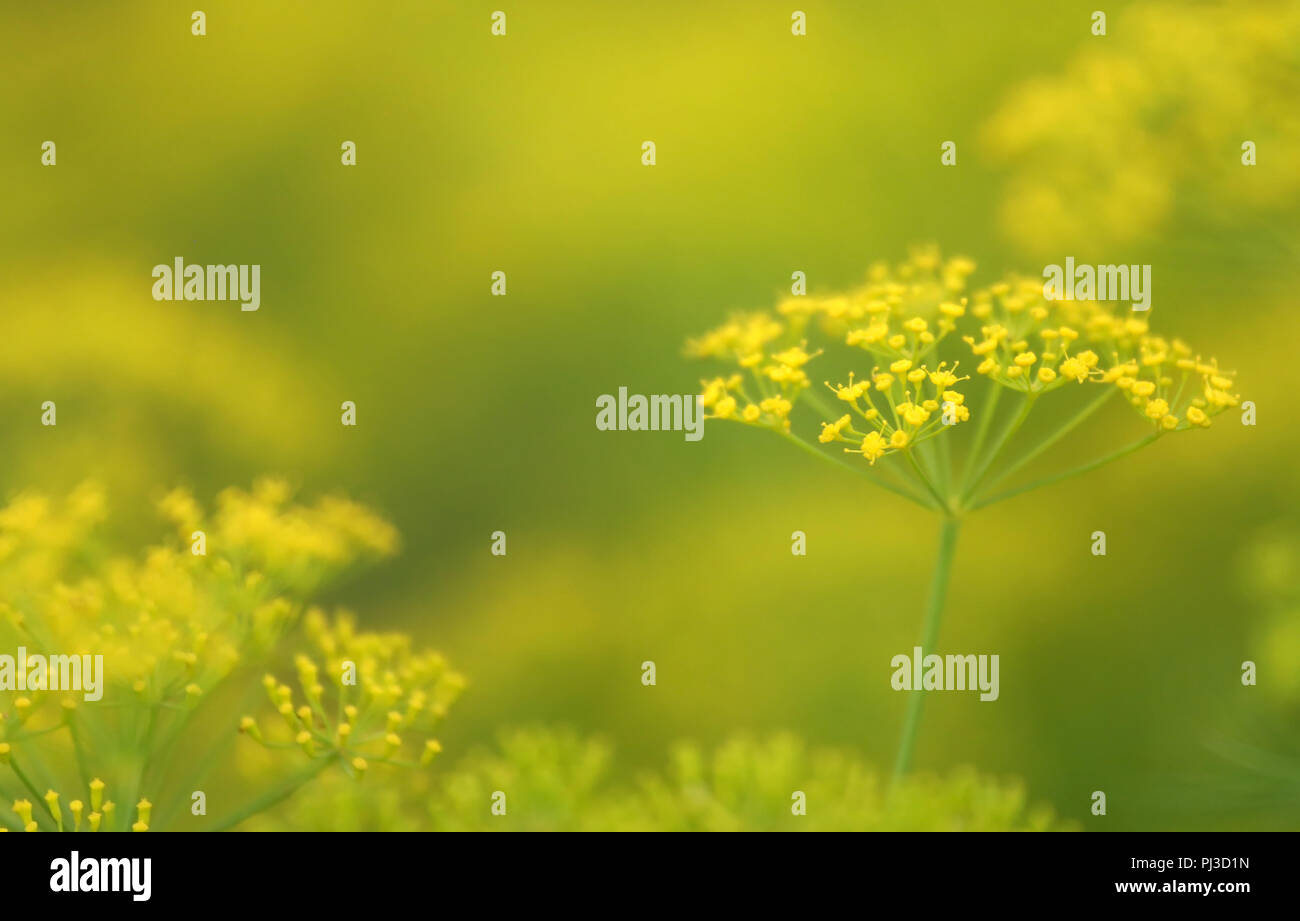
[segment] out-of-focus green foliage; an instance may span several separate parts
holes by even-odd
[[[759,740],[740,738],[730,740],[711,752],[689,743],[674,748],[666,776],[643,782],[639,799],[653,826],[667,830],[947,831],[1042,831],[1062,828],[1049,809],[1029,807],[1022,785],[982,777],[970,770],[957,770],[944,775],[910,775],[891,788],[878,773],[847,753],[834,750],[809,750],[801,740],[786,734]],[[793,790],[806,793],[807,815],[797,816],[791,813]]]
[[[277,813],[261,816],[247,827],[265,830],[327,830],[570,831],[954,831],[1067,830],[1048,808],[1029,806],[1022,786],[959,769],[944,776],[921,775],[907,778],[891,789],[874,770],[844,751],[811,749],[793,734],[776,734],[763,738],[733,737],[712,751],[687,742],[674,746],[664,773],[649,773],[630,784],[618,782],[609,744],[567,731],[532,728],[501,732],[496,749],[473,752],[445,773],[375,790],[339,777],[303,792]],[[492,812],[495,794],[504,794],[505,814]],[[794,815],[795,793],[802,793],[806,814]]]
[[[1292,522],[1284,525],[1276,523],[1245,543],[1237,557],[1238,570],[1250,602],[1263,613],[1253,631],[1250,644],[1251,658],[1257,662],[1259,687],[1268,698],[1278,703],[1300,704],[1300,530],[1293,529]]]

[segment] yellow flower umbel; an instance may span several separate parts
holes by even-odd
[[[272,653],[298,619],[310,594],[356,563],[392,554],[397,542],[393,528],[368,510],[338,497],[298,505],[284,481],[264,478],[250,490],[223,491],[210,515],[185,491],[173,491],[162,498],[161,509],[180,534],[133,557],[106,553],[94,532],[107,507],[100,489],[83,485],[61,502],[23,493],[0,510],[0,649],[26,648],[29,665],[52,656],[102,661],[97,674],[83,673],[79,690],[0,690],[0,791],[22,803],[18,828],[121,831],[193,826],[188,799],[211,758],[185,754],[194,710],[222,697],[212,693]],[[402,700],[409,703],[420,683],[407,681]],[[119,808],[104,797],[106,786],[118,792]],[[445,703],[429,697],[430,710]],[[0,826],[14,827],[0,815]]]
[[[304,627],[315,653],[295,657],[298,691],[269,673],[262,682],[277,716],[264,731],[252,716],[242,719],[239,730],[267,749],[299,749],[309,761],[297,777],[308,778],[336,762],[344,772],[359,779],[374,765],[415,769],[428,766],[442,749],[433,734],[466,684],[462,676],[450,668],[440,652],[412,650],[409,635],[357,632],[351,615],[340,614],[331,621],[315,608],[304,617]]]
[[[819,444],[841,443],[843,453],[858,454],[873,468],[882,457],[901,453],[909,466],[882,472],[879,484],[929,508],[943,506],[937,472],[938,457],[926,443],[972,417],[961,386],[969,377],[958,372],[959,361],[941,359],[938,352],[968,310],[963,291],[975,265],[966,258],[943,260],[935,247],[915,249],[908,260],[899,266],[873,265],[863,286],[844,295],[786,298],[773,314],[745,314],[687,344],[689,355],[733,360],[740,370],[703,381],[701,403],[711,418],[728,419],[772,429],[793,440],[792,415],[799,404],[808,404],[822,416]],[[869,355],[867,369],[850,370],[840,384],[822,383],[842,405],[838,413],[811,388],[808,365],[832,350],[855,364],[863,351]],[[814,336],[823,340],[823,347],[808,346]]]
[[[981,289],[966,290],[976,265],[966,258],[944,260],[933,247],[917,249],[898,266],[873,265],[863,286],[841,295],[788,297],[773,314],[746,314],[688,344],[690,355],[733,361],[739,368],[704,381],[701,401],[713,417],[765,427],[824,460],[849,464],[879,486],[942,515],[935,577],[926,616],[926,637],[937,632],[960,523],[965,514],[1000,500],[1080,474],[1139,449],[1168,433],[1209,426],[1212,416],[1239,404],[1231,375],[1181,342],[1152,334],[1146,320],[1097,301],[1048,299],[1041,280],[1010,276]],[[1063,439],[1117,393],[1122,393],[1151,428],[1141,439],[1089,462],[999,493],[995,487]],[[1040,440],[1009,461],[1006,456],[1032,409],[1046,404],[1055,415]],[[897,778],[908,770],[919,712],[919,695],[910,700],[896,764]],[[814,358],[843,368],[826,399],[809,387],[807,367]],[[1003,394],[1016,401],[993,435]],[[798,425],[802,407],[819,427]],[[841,446],[838,459],[821,446]]]
[[[829,457],[796,431],[797,409],[806,404],[821,420],[814,441],[863,458],[868,468],[885,467],[873,482],[917,503],[954,517],[998,499],[989,490],[1063,437],[1119,391],[1154,428],[1153,435],[1207,426],[1214,415],[1238,404],[1231,375],[1181,342],[1151,334],[1146,320],[1098,301],[1047,299],[1041,280],[1012,276],[981,289],[966,290],[975,264],[966,258],[943,259],[933,247],[916,249],[898,266],[873,265],[863,286],[844,295],[787,297],[774,314],[753,313],[740,316],[688,344],[690,355],[733,360],[739,370],[703,381],[702,403],[711,418],[734,420],[773,430],[823,457]],[[1030,411],[1045,395],[1082,386],[1093,399],[1017,460],[996,469]],[[851,366],[837,383],[825,382],[833,401],[809,387],[809,363],[832,355]],[[978,420],[959,472],[954,467],[950,433],[974,417]],[[1021,402],[989,443],[1002,393],[1017,394]],[[903,459],[893,467],[877,463],[893,454]],[[971,377],[988,383],[973,397]],[[821,348],[808,345],[821,336]],[[866,363],[853,359],[865,351]]]

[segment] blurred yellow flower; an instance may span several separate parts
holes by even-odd
[[[1031,78],[1015,90],[984,125],[982,141],[991,158],[1009,169],[999,215],[1003,231],[1028,252],[1038,254],[1121,245],[1152,236],[1182,212],[1199,213],[1217,207],[1219,220],[1232,225],[1241,213],[1293,210],[1300,191],[1300,61],[1294,51],[1300,43],[1300,5],[1283,0],[1248,4],[1202,2],[1190,10],[1184,3],[1146,2],[1119,13],[1104,40],[1087,40],[1058,76]],[[1248,154],[1268,167],[1242,165]]]
[[[197,711],[224,684],[273,652],[299,617],[305,599],[347,568],[395,553],[398,535],[388,523],[362,506],[336,496],[298,505],[284,479],[265,478],[248,490],[226,489],[210,516],[185,490],[171,490],[158,507],[178,530],[177,536],[136,556],[117,556],[102,548],[94,529],[106,516],[102,489],[84,484],[60,502],[27,492],[0,509],[0,649],[26,650],[26,666],[46,657],[102,656],[102,685],[94,696],[38,685],[0,688],[0,796],[11,799],[21,829],[90,830],[147,830],[158,820],[170,825],[181,805],[169,798],[154,817],[154,803],[141,790],[190,791],[185,778],[200,775],[211,765],[177,760],[175,747]],[[314,661],[304,654],[297,659],[306,712],[289,709],[288,720],[308,737],[298,742],[313,758],[344,761],[346,771],[379,733],[383,750],[367,757],[395,762],[405,757],[400,733],[426,734],[443,715],[462,684],[438,654],[412,652],[407,636],[357,633],[349,616],[330,623],[315,609],[305,619],[307,637],[332,670],[341,658],[353,662],[358,688],[338,709],[358,735],[317,736],[325,716],[310,709],[324,700]],[[133,817],[104,797],[108,787],[120,792],[124,803],[136,803]],[[437,748],[422,741],[408,759],[428,763]],[[256,797],[231,820],[267,804]],[[287,704],[292,692],[276,687],[275,700]],[[60,792],[72,791],[65,813]]]

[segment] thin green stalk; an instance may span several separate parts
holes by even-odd
[[[128,794],[125,798],[124,808],[119,812],[119,822],[123,830],[129,830],[133,824],[131,820],[131,810],[135,809],[142,789],[151,750],[151,743],[156,726],[157,714],[157,706],[152,704],[148,706],[148,715],[143,732],[138,742],[136,751],[140,752],[133,780],[127,788]]]
[[[937,508],[947,511],[948,503],[946,497],[941,494],[922,468],[914,455],[913,449],[909,447],[903,451],[914,471],[928,490],[931,496],[937,504]]]
[[[949,437],[952,432],[941,432],[937,437],[937,448],[938,462],[941,472],[941,477],[940,481],[945,495],[951,495],[952,491],[953,467]]]
[[[958,495],[965,495],[968,488],[993,420],[995,416],[1000,396],[1004,388],[992,381],[987,384],[992,390],[987,406],[982,409],[974,441],[964,461],[961,488]]]
[[[172,789],[182,793],[199,788],[213,769],[220,763],[222,755],[240,739],[240,734],[232,729],[226,732],[218,732],[215,739],[202,755],[189,762],[191,770],[187,772],[183,783],[172,783]],[[174,796],[168,798],[166,802],[155,807],[155,817],[159,828],[168,829],[185,801]],[[241,698],[240,712],[246,712],[253,701],[263,691],[260,682],[252,682]],[[341,706],[338,722],[342,722]],[[208,699],[209,694],[200,705]],[[167,763],[165,759],[159,763]]]
[[[48,816],[53,829],[54,821],[49,805],[37,788],[20,768],[16,761],[11,757],[9,766],[23,785],[30,793],[34,802],[34,806],[43,811],[33,811],[34,822],[43,814]]]
[[[858,468],[821,451],[788,432],[777,432],[780,436],[816,457],[828,462],[852,471],[861,476],[865,473]],[[924,508],[931,509],[935,507],[932,503],[913,493],[896,486],[880,478],[867,476],[867,481],[877,486],[915,503]]]
[[[224,831],[236,826],[248,818],[272,807],[286,799],[331,764],[338,759],[333,756],[316,759],[304,770],[287,778],[284,782],[213,825],[209,831]]]
[[[921,492],[914,492],[912,488],[913,484],[902,461],[897,452],[878,459],[875,465],[869,465],[869,469],[880,473],[891,478],[893,483],[916,496],[926,508],[937,510],[931,497]]]
[[[946,515],[942,522],[936,559],[931,582],[924,622],[921,647],[923,652],[936,647],[961,519]],[[894,770],[894,784],[898,783],[910,768],[920,721],[925,692],[919,688],[913,688],[910,692]]]
[[[1084,465],[1053,475],[1033,481],[1026,485],[1009,490],[979,501],[972,506],[971,510],[979,509],[1029,491],[1089,472],[1105,464],[1139,450],[1159,438],[1162,432],[1155,432],[1136,442]]]
[[[935,436],[916,444],[914,452],[926,470],[929,478],[934,484],[937,492],[946,497],[949,491],[945,481],[945,469],[941,466]]]
[[[85,747],[78,723],[79,713],[75,710],[66,715],[66,722],[73,745],[76,764],[82,787],[88,789],[91,778],[88,767],[88,762],[85,751]]]
[[[1036,400],[1036,394],[1028,393],[1019,411],[1002,432],[995,447],[991,450],[988,457],[980,466],[963,495],[961,500],[964,505],[979,486],[995,462],[1005,450],[1026,419]]]
[[[1084,407],[1061,428],[1043,440],[1004,471],[996,476],[987,486],[987,490],[991,490],[1042,454],[1083,422],[1118,392],[1118,388],[1107,387],[1102,394]]]
[[[832,422],[849,411],[846,407],[843,412],[837,413],[832,411],[829,405],[817,394],[811,388],[807,388],[800,393],[797,399],[801,399],[811,404],[813,409],[817,411],[820,415],[824,416],[826,422]]]

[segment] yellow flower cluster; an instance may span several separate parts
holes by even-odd
[[[789,429],[789,415],[798,397],[810,385],[804,367],[814,356],[805,351],[803,344],[792,344],[773,352],[771,344],[787,335],[787,326],[765,314],[737,315],[726,324],[687,344],[688,352],[697,357],[729,358],[750,372],[754,389],[752,397],[745,387],[743,373],[703,381],[702,407],[710,411],[705,418],[736,419],[749,423]]]
[[[916,248],[906,262],[894,268],[882,263],[871,266],[866,285],[845,295],[789,297],[778,306],[779,318],[763,313],[742,315],[688,343],[687,352],[695,357],[732,358],[742,371],[703,381],[702,405],[711,411],[709,418],[731,419],[790,431],[790,412],[811,384],[804,366],[824,352],[808,350],[806,334],[824,334],[840,344],[869,352],[877,361],[866,378],[834,386],[825,384],[852,411],[823,423],[820,442],[849,442],[846,452],[862,454],[872,465],[878,458],[926,440],[948,427],[971,418],[962,393],[954,389],[965,377],[958,377],[956,363],[926,361],[967,310],[961,293],[975,266],[968,258],[942,260],[936,247]]]
[[[712,418],[730,419],[791,433],[791,412],[802,401],[821,414],[820,444],[843,443],[845,452],[860,455],[870,464],[891,453],[905,452],[970,419],[972,411],[955,356],[939,359],[949,340],[963,340],[975,369],[995,389],[985,406],[992,414],[998,387],[1026,397],[1024,411],[1043,394],[1073,384],[1115,385],[1158,432],[1207,426],[1214,415],[1239,403],[1230,374],[1192,351],[1186,344],[1151,334],[1145,317],[1101,301],[1046,298],[1042,280],[1013,275],[984,288],[966,290],[975,263],[965,258],[943,259],[934,247],[915,249],[900,266],[872,265],[864,286],[843,295],[789,297],[773,313],[744,314],[688,343],[688,354],[734,361],[739,370],[703,381],[702,403]],[[838,414],[809,389],[808,363],[831,350],[848,358],[865,350],[872,364],[827,387],[844,406]],[[913,471],[940,506],[949,506],[948,458],[923,454]],[[989,463],[1001,453],[995,448],[981,466],[974,464],[967,488],[978,486]],[[825,336],[825,347],[810,351],[809,337]],[[979,448],[989,419],[985,418],[973,452]]]
[[[451,670],[443,656],[436,652],[414,652],[407,634],[357,632],[352,616],[343,613],[331,621],[315,608],[304,617],[304,628],[317,655],[301,654],[294,660],[303,703],[297,703],[292,687],[269,674],[262,681],[272,705],[280,715],[279,730],[264,735],[254,717],[244,716],[239,729],[252,739],[269,747],[298,747],[322,767],[337,759],[351,775],[361,777],[372,763],[406,767],[427,766],[442,749],[432,734],[466,684],[462,676]]]
[[[292,490],[287,481],[279,478],[262,478],[248,491],[232,487],[219,494],[211,521],[206,523],[201,511],[188,492],[176,489],[161,501],[162,512],[177,525],[183,540],[190,541],[195,530],[205,530],[207,542],[220,548],[240,572],[255,571],[274,575],[279,583],[303,592],[316,588],[325,576],[359,560],[389,556],[398,549],[397,531],[387,522],[359,504],[341,497],[325,496],[310,506],[291,504]]]
[[[1125,393],[1129,403],[1161,431],[1168,431],[1210,426],[1212,417],[1240,404],[1240,396],[1232,393],[1233,373],[1220,370],[1215,359],[1204,360],[1178,339],[1170,341],[1143,333],[1132,344],[1122,344],[1114,353],[1114,364],[1101,374],[1101,381],[1113,384]]]
[[[0,601],[0,623],[7,623],[30,654],[103,655],[109,683],[124,685],[143,702],[189,703],[226,675],[242,655],[268,648],[298,613],[290,596],[314,589],[330,575],[361,558],[392,553],[397,541],[392,527],[362,507],[341,499],[325,498],[311,506],[289,504],[290,489],[282,480],[264,479],[250,492],[234,489],[222,492],[211,524],[188,493],[174,490],[160,502],[161,511],[180,527],[183,546],[150,547],[141,559],[107,557],[90,571],[77,571],[67,548],[89,540],[89,528],[103,517],[104,498],[97,486],[82,486],[72,494],[61,513],[44,497],[21,496],[0,513]],[[35,705],[44,696],[38,691],[27,698]]]
[[[88,785],[90,812],[86,814],[84,802],[78,798],[67,803],[70,821],[65,818],[60,803],[60,794],[50,788],[39,800],[42,804],[41,811],[35,813],[30,799],[22,798],[14,801],[11,808],[19,820],[19,828],[26,832],[45,830],[78,832],[84,830],[92,832],[110,829],[117,808],[112,801],[104,799],[105,783],[96,777]],[[133,832],[149,831],[153,804],[146,798],[141,798],[136,807],[137,819],[130,827]],[[9,750],[8,744],[0,743],[0,763],[8,762]],[[8,826],[0,824],[0,831],[9,831]]]
[[[11,669],[31,682],[37,663],[56,657],[76,664],[81,687],[46,688],[47,682],[19,684],[10,673],[0,693],[0,801],[37,802],[36,812],[19,827],[67,825],[65,810],[80,828],[84,798],[60,808],[57,794],[40,796],[38,790],[73,789],[65,774],[79,774],[77,784],[90,790],[87,827],[108,830],[147,829],[151,805],[143,799],[134,823],[102,800],[103,776],[131,803],[143,789],[158,790],[194,769],[169,761],[195,710],[224,681],[268,654],[298,619],[305,596],[352,563],[394,551],[395,531],[371,512],[344,499],[327,498],[306,506],[294,503],[285,481],[265,478],[248,491],[226,490],[210,519],[188,493],[174,490],[161,501],[161,510],[180,529],[180,544],[173,538],[132,558],[108,553],[94,529],[105,517],[104,493],[94,485],[81,486],[63,501],[24,493],[0,509],[0,650],[26,652],[25,668]],[[404,654],[395,638],[377,644],[360,641],[347,648],[369,703],[388,700],[403,712],[404,726],[420,724],[419,709],[442,713],[457,679],[432,680],[441,661]],[[405,690],[393,697],[393,674]],[[335,630],[335,643],[349,634]]]
[[[979,363],[976,370],[999,385],[1033,395],[1059,388],[1070,382],[1112,384],[1124,391],[1129,402],[1156,427],[1164,431],[1209,426],[1211,416],[1239,404],[1240,398],[1232,393],[1232,374],[1219,369],[1216,360],[1197,357],[1183,341],[1150,335],[1147,319],[1136,315],[1122,316],[1103,301],[1045,299],[1040,281],[1018,279],[997,284],[972,295],[971,315],[981,321],[980,335],[963,337]]]
[[[945,335],[954,330],[956,319],[965,313],[960,297],[976,264],[965,256],[944,260],[936,246],[913,247],[908,259],[894,267],[880,261],[869,267],[866,284],[844,295],[786,297],[778,307],[778,312],[799,328],[810,320],[816,320],[825,333],[835,339],[843,338],[847,345],[863,347],[887,362],[903,357],[918,361],[927,355]]]
[[[1081,333],[1065,322],[1065,314],[1072,314],[1074,304],[1095,302],[1056,301],[1044,299],[1042,284],[1031,279],[1015,278],[976,292],[972,295],[971,316],[980,322],[979,336],[967,335],[963,337],[978,363],[976,370],[998,384],[1020,392],[1036,394],[1056,389],[1071,381],[1080,382],[1087,380],[1100,360],[1094,351],[1076,346]]]
[[[823,422],[819,439],[820,443],[847,442],[856,446],[845,449],[847,453],[862,454],[873,466],[877,459],[889,453],[906,449],[940,433],[945,427],[969,420],[970,412],[964,404],[965,395],[953,388],[969,377],[958,377],[955,364],[951,368],[941,361],[933,371],[925,364],[915,368],[911,359],[899,358],[889,364],[887,371],[875,366],[868,380],[855,381],[851,372],[847,384],[825,385],[854,411],[831,422]],[[853,427],[854,414],[864,424],[865,433]]]

